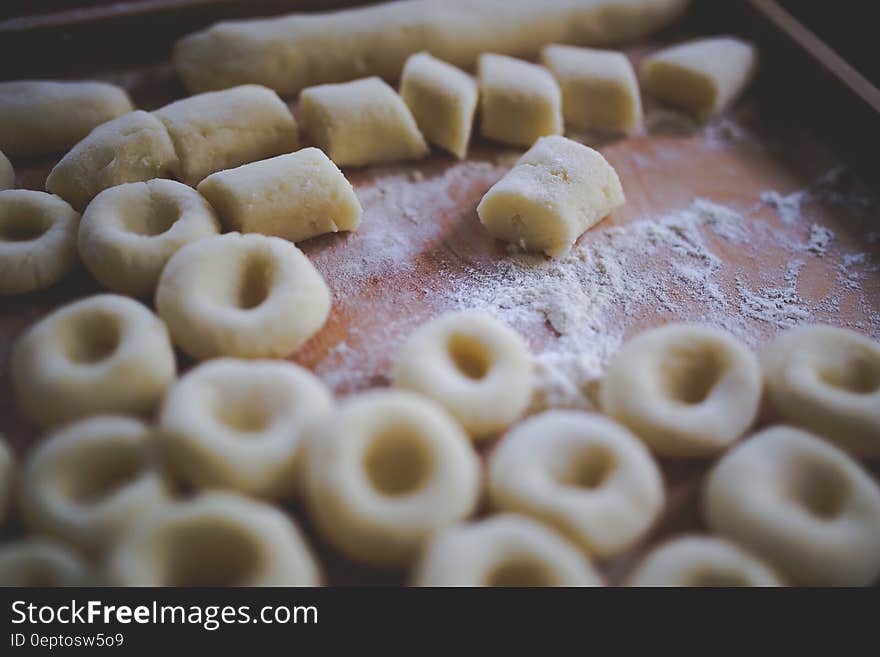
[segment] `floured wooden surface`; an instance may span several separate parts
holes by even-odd
[[[624,339],[643,329],[670,321],[702,321],[729,329],[757,349],[784,327],[808,321],[843,325],[880,339],[880,227],[877,199],[791,118],[760,113],[761,101],[752,94],[705,128],[647,104],[647,134],[618,141],[583,140],[601,150],[620,174],[628,203],[585,234],[570,255],[558,260],[512,253],[482,230],[474,208],[485,191],[508,170],[521,152],[478,142],[464,163],[438,153],[423,162],[345,171],[365,208],[363,223],[357,233],[322,236],[300,245],[330,284],[335,300],[328,323],[293,359],[313,370],[340,395],[387,384],[391,358],[413,327],[447,310],[483,307],[524,334],[535,353],[541,384],[533,406],[590,407],[594,381]],[[97,285],[81,270],[50,291],[0,300],[0,428],[21,453],[38,435],[16,409],[9,380],[8,358],[12,341],[23,329],[61,304],[99,291]],[[698,492],[706,464],[663,464],[669,490],[668,512],[646,545],[669,533],[698,528]],[[166,65],[111,77],[131,90],[138,105],[151,109],[183,94]],[[401,582],[402,573],[382,573],[349,564],[318,548],[333,583]],[[18,186],[41,189],[52,161],[17,163]],[[634,563],[643,546],[605,565],[613,582]]]

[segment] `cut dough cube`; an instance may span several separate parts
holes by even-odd
[[[642,66],[642,78],[646,90],[657,99],[687,112],[699,120],[706,120],[721,110],[745,88],[754,73],[757,58],[754,46],[747,42],[731,37],[716,37],[693,41],[659,51],[646,60]]]
[[[134,110],[128,94],[121,88],[107,83],[88,81],[75,82],[71,81],[25,80],[0,83],[0,149],[13,156],[32,156],[66,151],[101,124]]]
[[[208,200],[219,214],[226,229],[247,233],[254,232],[282,237],[293,242],[298,242],[320,234],[342,230],[355,230],[360,223],[362,209],[351,185],[335,164],[319,149],[311,147],[299,151],[212,174],[199,185],[198,189]]]
[[[412,112],[420,129],[429,142],[437,145],[462,159],[466,154],[478,98],[478,88],[474,78],[452,65],[433,57],[425,51],[408,57],[402,73],[400,93],[404,101]]]
[[[318,85],[302,91],[300,98],[304,128],[317,145],[339,166],[357,166],[423,158],[428,152],[428,147],[409,108],[392,88],[378,77],[370,77],[346,83]]]
[[[180,181],[194,187],[207,176],[215,172],[296,150],[298,146],[297,125],[286,104],[270,89],[257,85],[244,85],[227,90],[196,95],[167,105],[153,113],[165,124],[180,161]]]
[[[642,105],[637,79],[629,59],[620,52],[584,48],[562,45],[548,45],[542,51],[542,61],[555,77],[561,88],[563,114],[566,124],[577,130],[591,130],[630,134],[638,130],[642,122]]]
[[[134,111],[99,126],[73,147],[51,171],[46,182],[46,189],[67,201],[78,211],[82,211],[95,196],[105,189],[127,182],[144,182],[156,178],[174,177],[178,169],[179,163],[174,147],[166,129],[160,120],[153,115],[143,111]]]
[[[11,163],[2,151],[0,151],[0,191],[13,188],[15,183],[15,177],[14,170]]]
[[[540,139],[523,156],[508,174],[493,186],[482,199],[477,209],[480,220],[491,235],[528,251],[543,252],[550,256],[558,256],[567,252],[581,234],[625,201],[622,187],[616,172],[600,153],[584,145],[560,136],[548,136]]]
[[[478,71],[481,101],[481,134],[486,138],[513,145],[529,147],[540,137],[548,135],[558,135],[563,133],[562,103],[559,85],[547,69],[535,64],[503,55],[482,54],[478,62]]]

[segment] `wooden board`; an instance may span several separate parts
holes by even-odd
[[[783,327],[808,320],[848,326],[880,339],[880,247],[876,180],[865,167],[879,123],[876,90],[799,28],[770,1],[739,2],[734,12],[706,12],[704,2],[675,30],[626,50],[635,62],[659,46],[696,33],[740,32],[759,41],[762,48],[763,73],[749,93],[724,115],[707,126],[695,126],[647,102],[647,134],[619,141],[573,135],[600,149],[619,172],[628,202],[578,240],[583,257],[560,269],[560,264],[511,254],[482,230],[474,208],[483,194],[508,169],[519,153],[477,140],[466,162],[436,153],[423,162],[346,171],[365,207],[364,223],[358,233],[323,236],[300,245],[324,275],[335,295],[328,324],[292,359],[316,372],[340,395],[387,384],[389,365],[398,346],[414,327],[444,311],[464,307],[487,307],[525,334],[539,359],[560,356],[569,365],[580,349],[585,356],[582,406],[590,405],[590,378],[622,340],[645,328],[676,320],[706,321],[729,328],[758,348]],[[63,303],[97,292],[98,286],[81,270],[48,291],[0,300],[0,429],[22,453],[38,436],[17,410],[9,383],[8,358],[13,340],[29,325]],[[663,463],[670,499],[662,521],[641,546],[602,566],[612,582],[619,581],[646,548],[668,534],[700,528],[698,508],[700,484],[708,464]],[[138,105],[151,110],[183,94],[167,62],[100,75],[128,87]],[[351,564],[318,545],[331,583],[401,583],[405,573],[376,571]],[[54,159],[16,162],[18,186],[41,189]],[[583,273],[582,286],[575,280],[553,281],[566,271]],[[804,104],[829,108],[828,113],[792,112]],[[307,518],[293,505],[292,512],[307,526]],[[718,207],[739,217],[728,221]]]

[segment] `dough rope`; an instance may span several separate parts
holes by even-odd
[[[456,525],[440,531],[429,543],[416,571],[414,584],[418,586],[486,586],[535,587],[558,586],[602,586],[602,579],[589,562],[575,547],[544,526],[528,518],[511,514],[500,514],[478,522]]]
[[[306,431],[333,408],[333,397],[321,381],[307,370],[291,363],[276,361],[242,361],[231,359],[215,359],[196,367],[180,379],[168,392],[159,418],[160,438],[165,460],[181,480],[196,488],[229,488],[249,495],[279,499],[287,497],[299,490]]]
[[[444,315],[422,326],[411,335],[398,354],[392,372],[393,386],[413,390],[439,403],[476,439],[483,439],[504,429],[520,417],[529,403],[533,386],[532,361],[525,341],[514,331],[485,313],[477,311],[466,311]]]
[[[249,358],[284,357],[293,353],[324,324],[330,309],[330,292],[322,277],[299,249],[287,240],[256,234],[243,235],[231,233],[193,242],[179,250],[169,261],[161,275],[156,295],[157,311],[167,324],[175,344],[193,358],[199,360],[223,355]]]
[[[524,250],[542,252],[554,257],[567,253],[580,235],[625,202],[622,186],[616,172],[599,152],[559,135],[540,138],[520,159],[513,168],[484,195],[477,208],[480,221],[491,235]]]
[[[790,427],[774,427],[758,433],[734,448],[716,464],[705,483],[704,516],[709,527],[763,557],[796,585],[862,586],[873,583],[880,574],[880,487],[864,469],[843,451],[805,432]]]
[[[40,426],[48,427],[93,414],[110,413],[145,415],[152,413],[175,376],[175,358],[165,325],[145,306],[126,297],[105,294],[85,298],[57,309],[35,324],[14,344],[11,360],[12,382],[19,402],[30,419]]]
[[[74,82],[68,81],[24,80],[20,81],[0,82],[0,149],[15,157],[27,157],[62,152],[70,148],[98,126],[133,110],[132,102],[125,90],[112,84],[90,81]]]
[[[90,570],[82,559],[67,548],[47,540],[36,538],[28,538],[0,545],[0,587],[65,587],[94,585]]]
[[[115,586],[311,586],[320,584],[321,572],[296,524],[279,509],[234,493],[214,492],[202,494],[182,502],[166,505],[137,524],[108,558],[107,580]]]
[[[412,114],[402,98],[386,83],[375,76],[339,84],[327,84],[306,88],[300,95],[300,109],[304,128],[314,142],[339,166],[358,166],[418,159],[425,157],[429,150]]]
[[[651,550],[627,581],[627,586],[642,587],[776,587],[783,585],[776,573],[758,558],[733,543],[714,537],[693,535],[670,539]]]
[[[30,452],[22,466],[20,490],[22,511],[27,524],[33,531],[76,546],[89,554],[102,553],[113,545],[130,527],[135,518],[170,500],[170,490],[159,470],[154,431],[140,420],[119,416],[95,416],[68,425],[46,437]]]
[[[646,331],[627,342],[611,362],[600,384],[599,397],[602,411],[627,426],[660,456],[674,458],[705,458],[720,453],[750,429],[756,419],[762,392],[760,368],[757,358],[748,348],[727,332],[702,325],[671,324]]]
[[[791,329],[778,336],[765,350],[762,357],[767,397],[773,408],[787,423],[794,424],[829,440],[858,456],[873,458],[880,457],[880,344],[858,333],[841,328],[815,325]]]
[[[155,179],[147,182],[126,183],[103,191],[86,207],[78,233],[78,250],[85,266],[100,283],[114,292],[140,297],[151,297],[154,293],[162,270],[171,256],[188,243],[219,233],[219,225],[213,209],[200,194],[183,184],[171,180]]]
[[[529,515],[557,529],[589,554],[604,557],[614,556],[629,548],[649,531],[662,511],[665,498],[662,476],[657,465],[643,444],[623,427],[602,416],[570,411],[549,411],[526,420],[507,434],[492,454],[489,463],[489,496],[493,508]]]
[[[321,150],[311,147],[299,151],[212,174],[198,186],[198,190],[215,207],[226,229],[249,233],[254,232],[281,237],[293,242],[299,242],[325,233],[356,230],[361,223],[362,209],[352,186],[339,169]]]
[[[72,270],[78,262],[76,243],[77,230],[80,224],[80,215],[64,201],[56,196],[38,191],[19,189],[0,191],[0,294],[19,294],[44,289],[58,282]]]
[[[465,434],[439,406],[413,393],[401,391],[373,391],[348,399],[310,435],[306,455],[306,502],[317,530],[332,546],[352,559],[380,566],[402,566],[414,561],[431,532],[469,516],[476,505],[480,482],[479,461]]]

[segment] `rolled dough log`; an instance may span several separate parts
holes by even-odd
[[[30,156],[64,151],[70,148],[100,124],[132,111],[133,106],[126,92],[115,85],[98,82],[83,82],[27,80],[0,83],[0,149],[13,156]]]
[[[428,147],[409,109],[394,89],[376,76],[341,84],[326,84],[305,89],[299,98],[304,128],[315,143],[339,166],[356,166],[421,158],[428,154]]]
[[[194,187],[207,176],[215,172],[296,150],[298,146],[297,126],[288,108],[272,90],[256,85],[245,85],[222,91],[201,94],[171,103],[155,112],[168,131],[180,161],[180,181]]]
[[[14,171],[11,163],[2,151],[0,151],[0,191],[14,188],[15,178]]]
[[[179,168],[179,161],[170,137],[163,123],[152,114],[139,110],[124,115],[97,127],[89,135],[74,146],[51,171],[46,182],[46,189],[68,201],[75,209],[82,211],[95,196],[105,189],[127,182],[143,182],[156,178],[167,178],[175,175]]]
[[[475,80],[465,72],[432,56],[425,51],[410,57],[405,64],[401,80],[400,94],[415,118],[418,126],[428,141],[441,147],[461,159],[465,157],[471,134],[473,120],[478,98],[478,88]]]
[[[559,83],[562,93],[562,106],[565,123],[576,130],[587,130],[631,134],[642,125],[642,104],[636,76],[628,57],[618,52],[554,44],[542,49],[542,61]]]
[[[299,151],[212,174],[199,185],[198,190],[211,204],[219,214],[226,229],[242,232],[254,232],[281,237],[293,242],[298,242],[320,234],[342,230],[355,230],[360,223],[362,209],[351,185],[335,164],[319,149],[311,147]]]
[[[720,111],[744,89],[753,75],[756,63],[756,51],[752,45],[739,39],[728,37],[716,37],[693,41],[663,50],[648,58],[642,65],[642,78],[646,91],[657,99],[687,112],[702,122]]]
[[[523,156],[508,174],[492,187],[482,199],[477,209],[481,222],[493,236],[530,251],[542,251],[551,256],[563,255],[581,234],[624,202],[624,193],[616,172],[599,152],[559,135],[540,138]]]
[[[459,67],[470,68],[483,51],[533,58],[546,43],[570,43],[582,45],[606,45],[638,38],[670,23],[688,5],[688,0],[453,0],[414,0],[390,2],[363,8],[320,14],[298,14],[259,20],[221,22],[177,41],[173,57],[177,72],[191,92],[219,89],[246,83],[261,83],[285,95],[293,95],[308,86],[377,75],[391,81],[397,79],[408,55],[424,50]]]
[[[512,145],[530,147],[540,136],[557,135],[563,133],[562,100],[560,87],[548,70],[533,63],[501,55],[488,53],[480,56],[478,66],[481,112],[481,133],[484,137]]]

